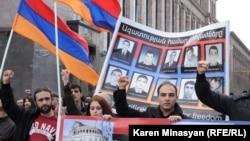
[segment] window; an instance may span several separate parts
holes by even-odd
[[[200,6],[201,4],[201,0],[197,0],[197,2]]]
[[[165,10],[164,12],[165,16],[164,14],[165,18],[165,24],[164,31],[167,31],[167,27],[168,25],[167,21],[168,17],[167,15],[168,11],[168,4],[166,0],[165,5],[164,11]]]

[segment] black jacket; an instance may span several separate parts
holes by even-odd
[[[161,111],[159,106],[148,106],[146,110],[147,111],[141,112],[140,111],[130,108],[128,105],[126,98],[126,91],[124,90],[116,90],[113,95],[115,103],[115,107],[119,117],[137,117],[154,118],[167,118],[172,115],[176,115],[180,116],[184,119],[190,119],[190,118],[184,115],[181,108],[178,104],[177,102],[175,105],[175,110],[167,116],[163,116],[163,114]]]
[[[71,92],[70,83],[69,83],[63,87],[64,89],[64,96],[63,100],[66,107],[66,115],[83,115],[85,112],[85,105],[83,104],[84,102],[81,103],[81,109],[79,109],[75,103],[75,101]]]
[[[114,49],[112,54],[111,58],[117,60],[118,59],[120,61],[125,62],[129,64],[130,64],[131,60],[132,62],[133,54],[131,52],[127,51],[126,55],[123,55],[122,53],[122,49]]]
[[[228,96],[228,95],[216,92],[210,90],[210,85],[206,78],[205,74],[200,75],[198,73],[195,86],[195,89],[197,96],[201,102],[214,109],[217,111],[229,116],[230,120],[249,121],[250,121],[250,95],[249,93],[237,94],[233,95],[235,96]]]
[[[23,108],[22,108],[15,104],[13,93],[10,84],[2,84],[2,88],[0,91],[0,99],[1,97],[3,107],[6,112],[11,119],[15,122],[16,126],[16,130],[13,136],[13,141],[28,141],[29,134],[32,124],[34,121],[40,114],[37,109],[26,110]]]

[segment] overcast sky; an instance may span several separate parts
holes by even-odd
[[[236,35],[240,38],[243,43],[250,49],[250,15],[249,17],[250,9],[250,0],[217,0],[216,7],[217,5],[217,19],[221,22],[228,20],[230,21],[230,31],[234,31]]]

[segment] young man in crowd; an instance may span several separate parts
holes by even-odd
[[[69,82],[69,78],[70,74],[68,70],[64,69],[61,71],[61,75],[63,83],[64,89],[69,87],[69,89],[71,92],[72,96],[70,95],[65,95],[63,99],[65,105],[69,105],[73,106],[76,105],[78,109],[78,110],[75,111],[67,110],[67,107],[65,110],[65,114],[68,115],[80,115],[84,113],[85,113],[86,108],[82,90],[80,86],[76,84],[72,84]]]
[[[14,72],[11,70],[6,70],[3,72],[2,83],[2,87],[0,93],[0,99],[1,97],[3,107],[9,117],[15,122],[16,126],[16,131],[13,136],[13,141],[55,141],[56,139],[57,116],[54,113],[52,109],[52,94],[50,90],[48,88],[44,87],[36,89],[34,93],[34,99],[37,109],[33,108],[28,110],[21,108],[17,105],[16,104],[14,100],[13,90],[12,90],[10,82],[14,75]]]
[[[178,98],[177,90],[176,86],[171,83],[168,81],[164,82],[158,87],[157,91],[158,95],[158,99],[159,105],[155,107],[151,106],[147,107],[146,111],[142,112],[138,110],[133,109],[129,107],[126,98],[126,88],[129,83],[129,79],[127,76],[123,76],[118,79],[119,87],[117,91],[115,91],[113,95],[115,103],[116,110],[118,114],[118,116],[123,117],[138,117],[159,118],[167,118],[172,122],[176,122],[181,120],[182,119],[188,119],[190,118],[184,115],[182,110],[178,103],[176,102]]]
[[[2,106],[2,103],[0,98],[0,141],[11,141],[15,131],[16,127],[15,123],[9,118],[7,114],[4,110]]]
[[[16,104],[21,107],[23,107],[23,102],[24,104],[23,98],[20,98],[16,99]]]
[[[229,116],[229,120],[233,120],[250,121],[250,93],[248,92],[240,94],[235,94],[231,96],[211,90],[210,87],[209,81],[206,79],[205,72],[208,70],[209,64],[207,61],[199,61],[197,67],[197,76],[196,80],[195,89],[198,99],[205,104],[219,112]]]

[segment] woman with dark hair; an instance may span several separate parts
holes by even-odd
[[[23,107],[26,109],[36,108],[33,97],[29,96],[26,96],[23,100]]]
[[[88,116],[100,116],[104,118],[106,120],[112,119],[110,118],[114,117],[114,114],[112,112],[112,108],[110,104],[108,103],[106,99],[105,100],[102,96],[96,95],[92,97],[87,107],[86,114]]]

